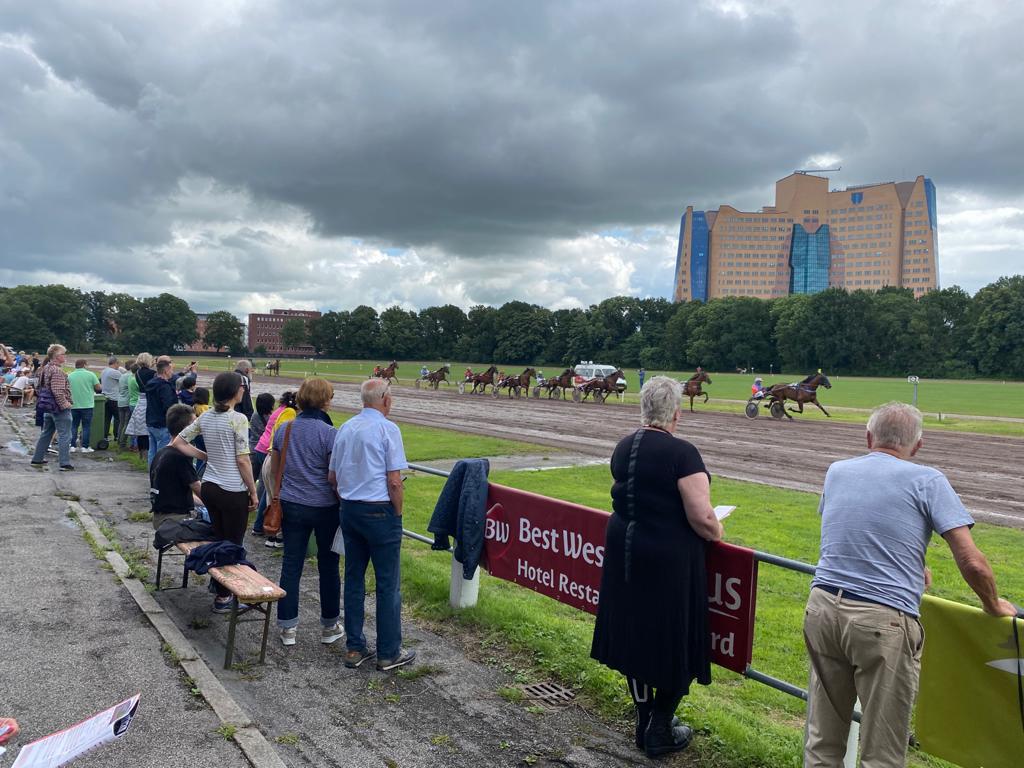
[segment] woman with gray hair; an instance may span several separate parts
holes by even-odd
[[[641,391],[641,428],[619,441],[611,457],[613,511],[607,527],[601,590],[591,654],[596,660],[624,674],[636,711],[636,746],[653,757],[684,749],[692,740],[692,730],[673,717],[692,681],[710,684],[710,638],[708,630],[705,560],[706,541],[720,541],[723,531],[710,503],[710,478],[697,447],[672,435],[678,423],[682,384],[662,375],[647,381]]]

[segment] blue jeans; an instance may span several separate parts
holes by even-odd
[[[60,412],[42,414],[43,418],[42,430],[36,445],[32,460],[37,463],[42,462],[45,458],[54,433],[58,435],[59,466],[70,466],[70,453],[72,414],[70,408]]]
[[[79,428],[81,431],[81,440],[79,447],[83,448],[90,447],[91,424],[94,408],[71,408],[72,421],[71,428],[71,444],[74,445],[79,436]]]
[[[338,620],[340,612],[340,592],[339,555],[331,550],[339,519],[337,505],[326,507],[315,507],[293,502],[282,500],[282,531],[284,542],[280,584],[287,594],[278,604],[277,615],[277,625],[284,629],[298,625],[299,601],[299,586],[310,536],[315,533],[318,550],[317,554],[321,616],[321,624],[325,627],[333,627]]]
[[[368,564],[372,561],[376,579],[376,596],[377,650],[378,658],[389,659],[398,656],[401,643],[400,551],[402,536],[402,517],[396,514],[392,504],[375,504],[342,500],[341,505],[341,524],[345,545],[345,584],[344,595],[346,643],[349,650],[364,651],[368,648],[363,630],[364,624],[365,576]]]
[[[151,465],[157,452],[162,448],[167,446],[170,442],[169,430],[165,427],[155,427],[147,425],[147,430],[149,434],[149,440],[147,464]]]

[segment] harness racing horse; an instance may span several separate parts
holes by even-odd
[[[566,399],[566,390],[573,388],[573,381],[574,373],[572,368],[567,368],[561,375],[547,379],[542,386],[548,391],[548,399],[551,399],[554,391],[561,389],[562,399]]]
[[[265,366],[266,375],[280,376],[280,359],[277,359],[272,363],[268,361]]]
[[[488,385],[494,386],[494,376],[498,369],[497,366],[492,365],[482,373],[474,374],[467,379],[466,383],[472,383],[472,393],[476,395],[479,386],[481,393],[485,393]]]
[[[709,395],[702,390],[701,384],[706,383],[710,385],[713,382],[706,372],[702,370],[683,383],[683,397],[690,397],[690,410],[694,413],[693,402],[696,397],[703,395],[705,405],[708,401]]]
[[[536,375],[536,370],[531,367],[527,367],[522,374],[515,376],[508,376],[501,382],[494,386],[493,394],[497,398],[500,388],[507,388],[508,392],[508,396],[511,400],[514,390],[517,400],[521,395],[520,390],[522,389],[529,393],[529,386],[531,378]]]
[[[448,365],[445,365],[433,372],[428,373],[422,380],[426,382],[435,390],[439,389],[439,384],[442,383],[449,384],[446,377],[450,370]]]
[[[621,369],[617,369],[610,374],[602,378],[591,379],[580,386],[580,390],[582,394],[582,400],[585,400],[588,395],[593,395],[593,398],[596,402],[603,403],[611,393],[617,394],[622,391],[617,381],[624,376]]]
[[[831,416],[817,400],[816,391],[819,386],[823,386],[827,389],[831,389],[831,384],[827,376],[820,372],[808,376],[800,382],[795,384],[780,384],[769,387],[765,396],[772,399],[773,403],[777,402],[782,404],[782,411],[787,418],[792,419],[788,411],[799,413],[803,413],[803,407],[805,403],[814,403],[827,417]],[[799,409],[786,408],[784,404],[786,400],[791,400],[797,403]]]
[[[397,383],[398,379],[395,373],[399,366],[396,361],[392,361],[387,367],[381,369],[375,373],[371,374],[371,378],[381,378],[386,380],[390,383]]]

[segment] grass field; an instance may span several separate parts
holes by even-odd
[[[958,414],[981,416],[1024,418],[1024,382],[981,380],[922,380],[918,390],[918,406],[927,413]],[[891,400],[912,401],[913,387],[904,379],[833,376],[831,390],[821,390],[820,399],[827,409],[832,406],[868,409]],[[281,360],[282,375],[301,376],[315,374],[341,381],[359,381],[370,375],[375,363],[367,361]],[[708,372],[714,382],[705,388],[712,400],[707,407],[722,408],[722,400],[747,400],[754,374]],[[417,376],[421,365],[426,364],[432,371],[444,363],[436,361],[399,361],[399,383],[410,384]],[[202,357],[199,364],[208,371],[233,368],[233,361]],[[457,381],[468,366],[476,371],[485,370],[486,364],[451,363],[450,379]],[[768,375],[761,371],[766,384],[788,382],[802,378],[804,374],[796,373]],[[635,402],[638,382],[635,369],[624,372],[628,383],[627,402]],[[648,377],[662,374],[682,379],[692,376],[692,371],[647,371]],[[539,367],[547,375],[557,375],[564,369],[556,364]],[[521,372],[522,366],[505,366],[506,373]],[[255,360],[259,372],[266,360]],[[1020,425],[1020,434],[1024,435],[1024,425]]]

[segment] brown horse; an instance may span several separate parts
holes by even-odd
[[[696,397],[703,395],[705,405],[708,401],[709,395],[702,390],[701,384],[706,383],[710,385],[713,382],[706,372],[702,370],[683,383],[683,397],[690,397],[690,410],[694,413],[693,402]]]
[[[280,359],[277,359],[272,363],[268,361],[265,366],[265,371],[268,376],[270,375],[279,376],[280,374]]]
[[[371,375],[371,378],[380,378],[385,379],[390,383],[397,383],[398,379],[394,372],[400,367],[396,361],[392,361],[388,366]]]
[[[593,399],[597,402],[603,403],[611,393],[617,394],[622,392],[624,388],[619,383],[619,379],[624,377],[624,375],[621,369],[617,369],[610,374],[602,378],[595,378],[583,383],[579,388],[582,394],[582,400],[585,400],[588,395],[593,395]]]
[[[521,396],[520,389],[529,392],[530,379],[536,375],[536,371],[533,367],[528,367],[519,375],[506,377],[503,381],[494,386],[494,396],[497,397],[498,391],[502,388],[507,388],[509,398],[513,398],[513,390],[517,399]]]
[[[476,394],[479,386],[481,393],[485,393],[488,385],[494,386],[494,376],[497,371],[497,366],[492,365],[482,373],[473,374],[465,383],[472,383],[472,393]]]
[[[574,388],[573,381],[574,373],[572,368],[567,368],[560,376],[547,379],[542,386],[548,391],[548,399],[551,399],[554,391],[561,389],[562,399],[566,399],[566,390]]]
[[[449,366],[445,365],[434,371],[428,374],[422,380],[426,382],[435,390],[439,389],[439,384],[443,382],[449,384],[447,380],[447,375],[450,371]]]
[[[787,411],[803,413],[803,407],[805,403],[814,403],[827,417],[831,416],[817,400],[816,391],[819,386],[823,386],[827,389],[831,389],[831,384],[827,376],[820,372],[807,376],[800,383],[774,385],[767,388],[766,395],[771,401],[772,405],[777,402],[782,404],[783,412],[787,418],[792,419]],[[799,409],[785,408],[785,400],[790,400],[797,403]]]

